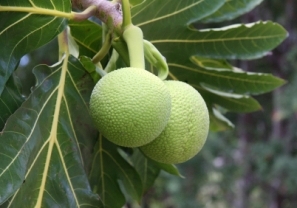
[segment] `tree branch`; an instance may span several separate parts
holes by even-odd
[[[122,32],[122,27],[121,29],[123,19],[122,14],[121,4],[117,1],[99,0],[72,0],[72,4],[74,8],[76,8],[80,10],[84,10],[91,6],[95,6],[98,8],[97,9],[94,15],[107,25],[109,29],[114,30],[116,33],[121,34]]]

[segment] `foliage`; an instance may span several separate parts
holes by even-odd
[[[104,27],[91,19],[78,22],[72,19],[70,0],[36,1],[19,0],[5,1],[1,0],[0,5],[0,112],[1,122],[0,151],[0,201],[1,207],[21,207],[24,203],[29,207],[102,207],[122,207],[128,200],[140,202],[143,194],[148,190],[161,171],[180,176],[180,174],[174,165],[166,165],[152,161],[144,156],[136,149],[120,148],[104,139],[101,134],[97,132],[89,115],[89,97],[95,83],[93,78],[82,63],[82,56],[92,58],[102,46],[102,39],[106,35]],[[260,21],[247,24],[236,24],[225,27],[208,29],[197,29],[196,26],[206,22],[216,22],[234,18],[254,8],[261,0],[238,1],[206,0],[202,1],[192,0],[179,1],[173,0],[139,1],[134,0],[132,10],[133,23],[140,27],[143,31],[145,38],[155,45],[166,59],[170,70],[169,79],[185,81],[195,87],[201,94],[207,103],[211,117],[211,126],[213,130],[225,130],[233,126],[222,113],[226,111],[237,112],[249,112],[261,109],[260,105],[252,96],[270,91],[282,85],[285,81],[270,74],[246,72],[230,64],[226,59],[237,59],[246,60],[260,58],[266,55],[287,37],[287,32],[277,23]],[[54,53],[60,58],[52,65],[38,65],[21,73],[19,65],[21,57],[58,38],[59,50],[53,51],[44,51],[44,57]],[[29,78],[32,72],[37,82],[29,92],[27,80],[19,77],[20,73]],[[118,68],[126,64],[126,55],[120,52],[120,57],[116,64]],[[111,51],[101,62],[101,67],[105,68],[110,59]],[[152,66],[147,63],[147,69],[152,70]],[[24,90],[29,93],[23,95]]]

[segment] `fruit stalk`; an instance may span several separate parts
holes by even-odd
[[[123,18],[122,28],[125,29],[125,27],[127,27],[131,25],[132,25],[131,15],[130,6],[129,0],[122,0],[122,4]]]
[[[104,70],[107,74],[108,73],[115,70],[116,68],[116,61],[118,60],[119,56],[118,52],[114,49],[113,49],[111,57],[108,62],[108,63],[105,68]]]
[[[99,62],[105,57],[109,50],[111,46],[111,33],[109,32],[106,36],[106,37],[102,46],[98,53],[92,58],[92,62],[95,64]]]
[[[136,68],[145,69],[144,49],[143,42],[143,35],[142,31],[139,27],[132,25],[131,25],[124,31],[123,36],[123,38],[126,42],[128,49],[129,56],[130,62],[130,67]]]
[[[127,44],[130,62],[130,67],[137,68],[145,69],[144,49],[143,40],[143,35],[142,30],[138,27],[132,24],[130,6],[129,0],[122,0],[123,18],[123,22],[122,27],[123,31],[124,31],[122,36],[126,43]]]

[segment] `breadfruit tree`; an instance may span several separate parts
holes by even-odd
[[[235,24],[219,28],[208,28],[208,24],[232,20],[256,7],[262,0],[229,1],[221,0],[112,0],[53,0],[49,1],[29,0],[0,0],[0,187],[0,207],[56,207],[121,207],[129,201],[141,202],[142,195],[152,186],[161,170],[177,176],[181,176],[174,164],[184,162],[197,154],[204,144],[208,131],[220,131],[235,127],[224,115],[225,111],[244,113],[260,110],[262,106],[251,96],[269,92],[286,82],[272,74],[247,72],[231,64],[235,60],[257,59],[267,55],[289,35],[282,26],[269,20]],[[23,72],[23,57],[30,57],[35,66]],[[40,60],[51,56],[57,57],[55,63],[49,65]],[[36,54],[40,47],[46,47],[49,43],[59,47],[49,47]],[[29,84],[28,77],[35,77],[34,85]]]

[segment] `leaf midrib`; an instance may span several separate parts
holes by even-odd
[[[283,37],[283,34],[279,34],[279,35],[260,36],[248,37],[227,38],[206,39],[198,40],[177,39],[167,39],[151,40],[150,42],[154,44],[159,43],[159,44],[162,43],[199,43],[216,42],[221,42],[234,41],[251,40],[269,39],[275,38],[279,38]]]
[[[48,9],[39,7],[33,7],[9,6],[0,6],[0,12],[20,12],[34,14],[38,14],[43,15],[60,17],[64,18],[71,19],[74,17],[74,13],[73,12],[69,13],[52,9]]]
[[[68,180],[69,184],[71,188],[72,192],[75,193],[69,178],[70,178],[67,172],[67,168],[65,167],[65,163],[63,159],[62,153],[57,139],[58,129],[59,119],[61,107],[62,102],[64,94],[66,78],[68,61],[69,57],[69,53],[67,52],[64,60],[63,61],[62,69],[60,78],[58,86],[58,91],[54,114],[53,119],[50,136],[49,137],[49,146],[46,158],[43,174],[42,173],[41,185],[39,191],[35,208],[41,208],[42,206],[43,196],[45,191],[46,181],[48,175],[48,171],[50,166],[51,156],[53,151],[54,145],[56,145],[60,156],[62,161],[63,167]],[[74,198],[76,203],[79,207],[78,199],[77,198],[74,193]]]
[[[251,80],[243,79],[236,77],[230,77],[222,75],[217,75],[219,74],[214,75],[213,73],[196,69],[189,67],[173,63],[168,63],[168,66],[172,66],[175,67],[180,68],[191,71],[198,73],[204,74],[217,77],[223,78],[228,80],[245,81],[243,82],[256,83],[254,82],[259,83],[265,85],[271,85],[271,82],[268,82],[256,80]],[[261,74],[259,75],[266,76],[265,74]],[[226,72],[228,72],[227,70]]]

